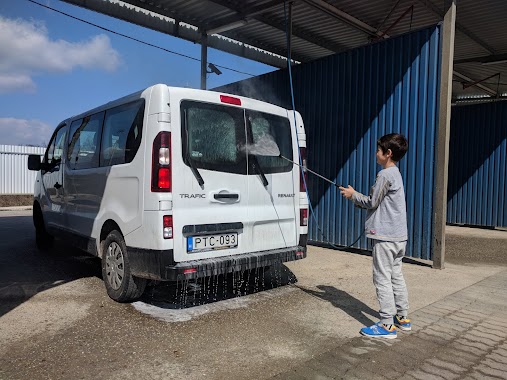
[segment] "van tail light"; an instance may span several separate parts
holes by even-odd
[[[308,226],[308,209],[300,209],[300,226]]]
[[[306,170],[307,160],[307,152],[305,147],[300,147],[300,153],[302,165],[302,168],[300,165],[300,192],[306,192],[306,189],[305,184],[307,184],[308,176],[308,174]],[[304,176],[304,181],[303,179]]]
[[[164,131],[158,134],[153,142],[152,161],[152,179],[151,188],[152,192],[170,192],[171,190],[172,179],[171,160],[171,133]]]
[[[171,215],[167,215],[163,216],[163,235],[164,239],[172,239],[173,237],[173,216]]]

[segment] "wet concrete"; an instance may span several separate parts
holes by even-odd
[[[501,288],[507,264],[500,252],[505,252],[505,243],[491,244],[495,261],[483,262],[458,259],[448,264],[445,270],[434,270],[429,265],[404,264],[404,272],[409,288],[414,332],[400,336],[395,343],[372,342],[358,336],[359,327],[377,321],[377,304],[371,279],[371,257],[310,246],[307,259],[281,266],[278,271],[270,271],[257,279],[219,278],[216,285],[199,283],[192,285],[184,301],[174,284],[160,284],[151,286],[141,300],[132,304],[118,304],[107,297],[101,278],[99,261],[61,243],[47,256],[35,249],[30,211],[0,212],[0,379],[177,379],[366,378],[375,367],[348,364],[394,359],[404,352],[425,369],[415,366],[397,374],[420,378],[421,373],[432,374],[442,365],[438,360],[454,365],[446,359],[445,345],[431,342],[431,323],[444,323],[448,314],[463,319],[461,312],[469,316],[471,335],[480,335],[481,317],[492,330],[507,301],[499,296],[493,305],[481,306],[480,300]],[[498,346],[480,347],[480,352],[464,353],[462,359],[470,355],[487,366],[476,371],[462,367],[468,375],[486,374],[503,365],[502,337]],[[483,254],[485,237],[466,234],[448,245],[449,250],[457,243]],[[430,355],[421,345],[425,338],[431,348],[440,348],[441,356]],[[493,312],[490,319],[479,311],[486,307]],[[385,366],[378,375],[389,378],[389,367]]]

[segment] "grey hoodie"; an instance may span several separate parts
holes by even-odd
[[[365,231],[368,238],[385,241],[396,242],[407,241],[407,224],[405,196],[403,182],[401,175],[397,166],[393,166],[382,170],[377,174],[376,182],[371,189],[369,197],[357,192],[354,193],[351,199],[356,206],[367,209],[367,213],[365,225]]]

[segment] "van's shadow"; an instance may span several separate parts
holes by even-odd
[[[163,282],[153,283],[148,286],[140,301],[162,308],[169,309],[184,309],[248,295],[295,283],[297,282],[297,277],[284,265],[280,263],[268,268],[260,268],[249,271],[232,273],[225,275],[214,276],[192,280],[173,282]]]
[[[38,294],[45,291],[82,278],[95,277],[102,281],[101,262],[99,258],[90,255],[56,238],[54,247],[45,253],[38,251],[35,244],[32,216],[12,216],[0,218],[0,317],[4,315]],[[223,275],[188,281],[151,283],[140,300],[164,308],[178,309],[211,303],[267,290],[297,282],[295,275],[283,264],[279,263],[266,270],[262,268],[248,272]]]
[[[343,290],[340,290],[332,286],[322,285],[318,285],[317,287],[319,291],[312,290],[307,288],[299,287],[304,292],[318,298],[329,302],[334,306],[342,310],[365,326],[371,326],[375,322],[364,314],[366,314],[377,317],[379,312],[370,308],[370,307]]]
[[[55,246],[47,253],[38,252],[35,243],[33,224],[31,216],[0,217],[0,317],[22,304],[37,294],[47,290],[81,278],[94,277],[101,278],[101,267],[100,260],[61,241],[55,240]]]

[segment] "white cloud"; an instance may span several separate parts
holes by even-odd
[[[11,118],[0,118],[0,144],[5,145],[46,145],[51,137],[54,127],[38,120],[31,120]]]
[[[5,93],[18,91],[27,92],[35,92],[36,86],[31,77],[27,75],[20,74],[2,75],[0,72],[0,93]]]
[[[62,40],[50,40],[47,29],[43,23],[39,21],[18,19],[14,20],[0,16],[0,79],[0,91],[28,90],[32,91],[36,88],[31,77],[45,72],[69,72],[77,67],[89,69],[99,69],[109,71],[115,70],[120,65],[120,55],[111,45],[109,37],[103,34],[95,36],[85,41],[73,42]],[[22,83],[24,84],[29,87],[23,87]]]

